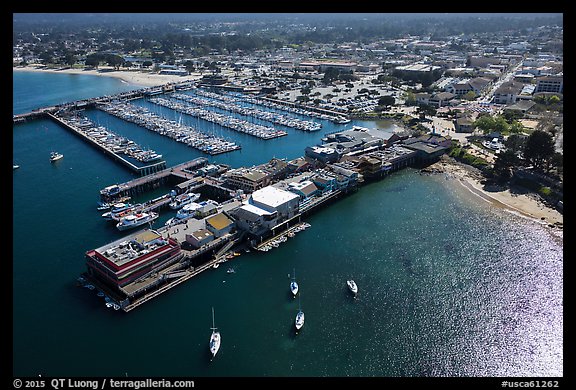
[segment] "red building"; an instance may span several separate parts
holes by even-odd
[[[129,296],[123,288],[131,283],[163,269],[179,261],[182,256],[179,244],[171,238],[166,239],[154,230],[145,230],[125,237],[96,249],[86,252],[86,262],[88,270],[87,274],[115,290],[119,290]]]

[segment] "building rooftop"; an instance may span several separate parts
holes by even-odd
[[[272,186],[268,186],[253,192],[251,196],[254,201],[264,204],[271,207],[277,207],[290,201],[295,199],[299,199],[298,195],[291,192],[279,189]]]
[[[148,229],[127,236],[94,250],[99,254],[111,262],[117,267],[121,267],[126,264],[153,251],[157,251],[159,248],[171,246],[169,241],[164,238],[156,231]]]
[[[220,213],[206,219],[206,223],[207,225],[211,225],[213,227],[217,230],[221,230],[229,226],[234,223],[234,222],[227,217],[227,216],[222,213]]]

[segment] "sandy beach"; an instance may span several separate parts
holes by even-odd
[[[480,182],[484,179],[479,170],[470,166],[458,162],[445,155],[440,161],[428,167],[426,170],[436,173],[442,173],[456,179],[471,192],[489,202],[495,207],[499,207],[516,214],[530,219],[538,223],[549,226],[559,233],[563,230],[563,215],[555,209],[549,207],[541,201],[537,195],[529,192],[519,187],[503,188],[486,186]]]
[[[145,72],[136,70],[135,71],[121,70],[114,70],[110,67],[101,67],[97,70],[93,69],[86,70],[82,69],[64,69],[60,70],[54,69],[45,69],[30,65],[23,67],[13,67],[13,71],[49,72],[54,73],[76,74],[102,76],[105,77],[114,77],[122,80],[128,83],[144,87],[148,87],[162,85],[169,83],[183,82],[189,80],[196,80],[202,77],[199,73],[193,73],[189,76],[163,75],[156,73]]]

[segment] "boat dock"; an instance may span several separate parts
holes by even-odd
[[[150,189],[156,188],[163,184],[171,175],[186,180],[194,178],[194,174],[187,171],[200,168],[207,164],[208,160],[203,157],[179,164],[170,168],[166,168],[148,175],[131,180],[127,182],[106,187],[100,191],[101,200],[107,202],[119,197],[126,196],[134,197],[133,196],[144,192]]]
[[[48,112],[46,114],[52,119],[60,124],[65,128],[71,131],[92,145],[96,147],[120,163],[141,176],[148,175],[152,173],[166,168],[166,163],[162,160],[150,164],[138,166],[117,153],[105,144],[97,142],[97,140],[89,136],[69,121],[52,113]]]

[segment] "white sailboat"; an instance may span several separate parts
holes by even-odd
[[[355,297],[358,292],[358,288],[354,280],[347,280],[347,284],[349,289],[354,295]]]
[[[295,321],[296,332],[297,334],[299,329],[300,330],[304,324],[305,318],[304,313],[301,309],[301,303],[300,299],[301,295],[299,295],[299,310],[296,316]]]
[[[295,279],[295,268],[293,271],[292,279],[290,283],[290,289],[294,297],[295,298],[298,292],[299,288],[298,284]]]
[[[216,355],[220,347],[221,341],[221,339],[220,332],[218,332],[214,322],[214,310],[212,306],[212,308],[213,326],[211,327],[212,331],[212,333],[210,339],[210,350],[212,354],[213,359]]]

